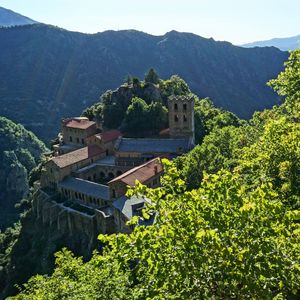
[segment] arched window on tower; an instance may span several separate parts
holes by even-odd
[[[186,122],[187,122],[187,119],[186,115],[183,115],[183,121]]]
[[[185,102],[183,105],[183,110],[186,111],[187,109],[187,104]]]
[[[175,115],[174,117],[174,121],[177,122],[179,121],[178,115]]]
[[[174,105],[174,110],[178,111],[176,110],[178,110],[178,104],[176,102]]]

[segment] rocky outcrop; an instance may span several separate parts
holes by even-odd
[[[122,85],[111,93],[110,101],[111,103],[115,103],[122,104],[120,105],[127,108],[130,103],[132,98],[134,97],[138,97],[144,99],[148,104],[152,102],[153,101],[167,101],[167,98],[163,99],[160,88],[156,85],[152,83],[146,83],[146,84],[142,86],[138,84]]]
[[[15,195],[16,197],[20,199],[25,196],[28,192],[29,191],[28,178],[28,173],[26,169],[23,165],[19,164],[15,164],[15,165],[11,167],[8,173],[3,177],[1,178],[4,178],[6,182],[5,184],[7,193]]]

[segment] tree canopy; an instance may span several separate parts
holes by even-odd
[[[167,120],[168,118],[167,113],[167,109],[159,102],[153,102],[149,105],[142,99],[136,97],[132,99],[132,102],[129,106],[126,112],[124,120],[124,132],[130,136],[145,136],[154,134],[158,134],[160,129],[167,127]]]
[[[155,84],[159,83],[159,77],[155,70],[152,67],[147,73],[145,76],[145,82],[147,83],[151,83]]]
[[[291,52],[289,57],[285,65],[285,70],[279,74],[277,78],[269,81],[269,85],[281,96],[285,98],[286,105],[294,109],[297,109],[299,114],[300,86],[300,48]]]

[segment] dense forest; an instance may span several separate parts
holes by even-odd
[[[28,194],[30,186],[29,180],[31,171],[38,165],[42,158],[43,153],[47,150],[44,144],[32,133],[26,130],[22,125],[13,123],[13,122],[3,117],[0,117],[0,230],[3,230],[8,227],[18,220],[18,210],[14,207],[18,203]],[[26,202],[24,199],[23,204]]]
[[[108,89],[113,89],[119,86],[129,73],[141,79],[152,66],[157,71],[161,78],[166,79],[176,73],[184,79],[199,98],[210,97],[216,106],[230,111],[243,118],[250,118],[254,111],[274,106],[280,99],[264,83],[275,76],[282,70],[283,63],[289,55],[273,47],[248,49],[235,46],[227,42],[219,42],[192,34],[172,31],[162,36],[153,36],[139,31],[109,31],[90,35],[65,30],[52,26],[39,24],[9,28],[0,28],[1,51],[0,56],[0,100],[1,115],[20,123],[32,131],[41,139],[47,142],[54,138],[59,128],[61,118],[76,116],[85,108],[96,102],[99,96]]]
[[[300,293],[300,155],[299,141],[300,137],[300,49],[290,54],[284,72],[268,83],[284,100],[283,104],[264,111],[255,113],[249,122],[241,122],[227,126],[214,125],[194,150],[172,162],[165,160],[165,174],[161,188],[151,189],[139,184],[128,194],[141,194],[151,199],[151,203],[143,212],[143,218],[147,219],[151,213],[156,212],[155,224],[148,226],[137,226],[131,235],[118,234],[98,237],[107,246],[100,252],[95,252],[90,260],[85,262],[65,249],[56,254],[56,267],[53,274],[34,276],[14,299],[204,299],[299,299]],[[204,115],[210,120],[209,112],[215,110],[207,99],[198,103],[201,108],[210,107]],[[138,224],[137,218],[133,218],[131,224]]]

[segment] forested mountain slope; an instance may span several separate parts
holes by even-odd
[[[167,78],[174,74],[180,75],[189,85],[192,91],[200,97],[210,97],[217,106],[230,110],[242,117],[250,117],[253,112],[273,105],[279,98],[264,84],[283,69],[283,61],[287,58],[287,54],[274,48],[265,48],[247,49],[234,46],[227,42],[217,42],[212,39],[206,39],[189,33],[169,32],[162,36],[155,36],[135,31],[111,31],[90,35],[67,31],[51,26],[37,24],[0,30],[1,49],[0,58],[0,110],[3,115],[24,125],[45,140],[53,138],[59,127],[59,121],[62,117],[78,115],[83,109],[97,101],[102,93],[108,89],[119,86],[128,74],[133,74],[141,78],[152,67],[157,70],[161,78]]]
[[[18,220],[18,214],[14,206],[18,202],[24,197],[25,197],[29,190],[29,174],[33,168],[37,165],[46,149],[45,145],[32,133],[26,130],[22,125],[16,124],[9,120],[3,117],[0,117],[0,231],[11,225]]]

